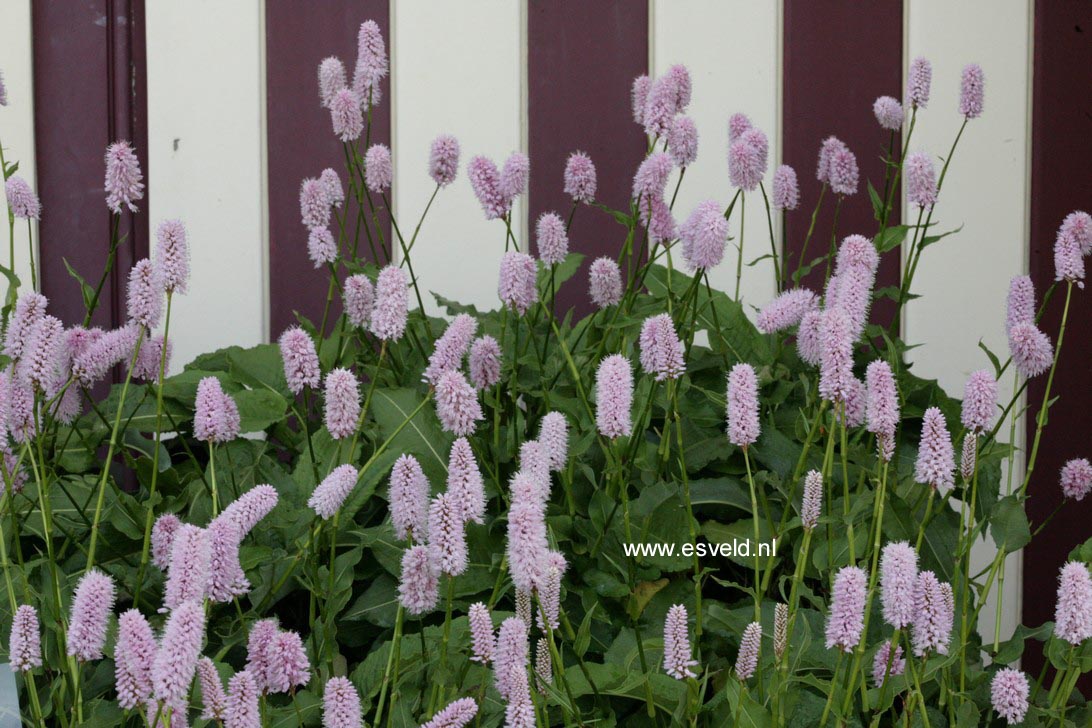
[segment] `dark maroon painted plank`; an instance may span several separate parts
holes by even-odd
[[[644,134],[632,119],[629,93],[633,78],[648,72],[648,3],[591,0],[581,3],[531,2],[528,11],[528,78],[531,234],[533,238],[534,222],[543,211],[555,210],[566,220],[573,203],[563,191],[563,172],[569,153],[584,150],[594,161],[598,175],[597,199],[614,209],[627,209],[633,173],[644,155]],[[625,229],[602,212],[582,205],[576,212],[570,234],[571,250],[586,255],[584,268],[558,293],[559,310],[572,306],[582,313],[591,309],[587,294],[586,267],[594,258],[603,255],[616,256],[625,240]]]
[[[350,79],[356,62],[357,34],[361,23],[370,18],[380,25],[389,52],[389,4],[384,0],[334,0],[317,5],[283,0],[271,0],[266,4],[267,114],[269,204],[270,334],[275,339],[286,326],[296,322],[296,311],[318,325],[323,313],[329,279],[327,269],[315,270],[306,253],[307,230],[300,221],[299,189],[302,179],[319,175],[324,168],[334,167],[348,191],[348,181],[342,144],[333,133],[329,112],[320,106],[317,83],[318,64],[328,56],[338,56],[345,65]],[[390,144],[390,77],[383,82],[383,100],[372,112],[371,142]],[[349,202],[349,220],[355,220],[356,205]],[[389,224],[384,221],[384,239],[390,244]],[[360,251],[369,249],[362,231]],[[364,153],[362,136],[360,154]]]
[[[1035,15],[1033,87],[1031,223],[1030,272],[1041,295],[1054,280],[1053,243],[1063,217],[1077,208],[1091,211],[1092,191],[1092,121],[1092,96],[1086,92],[1092,85],[1092,4],[1037,0]],[[1062,396],[1049,410],[1049,423],[1043,435],[1029,489],[1028,513],[1034,525],[1042,522],[1062,500],[1058,482],[1059,470],[1067,459],[1090,456],[1087,433],[1092,432],[1092,388],[1088,383],[1088,362],[1092,356],[1092,291],[1074,289],[1063,347],[1051,393]],[[1068,503],[1024,551],[1023,622],[1031,626],[1053,619],[1058,572],[1071,549],[1092,535],[1092,498]],[[1046,381],[1045,375],[1032,380],[1028,394],[1027,441],[1030,448]],[[1064,300],[1064,288],[1060,287],[1051,301],[1040,326],[1056,342]],[[1083,684],[1086,696],[1092,684],[1086,675]],[[1042,664],[1037,654],[1032,664],[1035,671]]]
[[[76,4],[59,0],[32,3],[35,128],[38,185],[43,205],[40,246],[42,290],[50,300],[50,310],[68,324],[82,321],[85,311],[79,287],[66,270],[65,259],[93,286],[99,280],[108,254],[112,216],[106,206],[103,188],[105,148],[113,141],[127,138],[135,147],[147,182],[147,82],[143,0],[105,0]],[[125,279],[133,261],[148,254],[148,188],[138,214],[123,213],[119,231],[125,238],[112,274],[105,284],[95,323],[113,327],[125,321]]]
[[[842,201],[836,232],[839,241],[848,234],[874,235],[877,230],[865,181],[870,180],[878,190],[883,190],[884,168],[881,156],[886,152],[890,134],[879,127],[872,112],[873,101],[882,94],[902,99],[903,56],[903,6],[901,0],[863,3],[840,0],[820,3],[809,0],[788,0],[784,3],[783,104],[783,160],[796,169],[801,185],[800,206],[785,215],[785,238],[790,269],[794,272],[820,191],[815,172],[821,141],[831,135],[837,136],[855,153],[861,173],[858,192]],[[836,199],[828,190],[805,256],[811,260],[829,251]],[[877,280],[877,289],[900,281],[898,250],[883,256]],[[820,291],[825,268],[820,265],[804,282]],[[886,299],[876,305],[875,318],[887,321],[893,309]],[[898,194],[892,219],[899,220]]]

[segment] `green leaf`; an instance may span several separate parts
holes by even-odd
[[[1003,498],[998,502],[990,519],[990,530],[993,539],[998,548],[1003,550],[1007,553],[1012,553],[1022,548],[1031,541],[1030,526],[1023,505],[1014,494]]]
[[[911,227],[904,225],[894,225],[886,228],[875,238],[874,244],[879,253],[883,254],[899,247],[904,241]]]
[[[453,438],[450,434],[442,431],[432,407],[424,406],[390,442],[388,449],[400,453],[414,454],[432,483],[437,485],[446,481],[447,467],[447,458]],[[372,411],[384,439],[390,438],[406,421],[422,402],[424,396],[413,389],[385,389],[377,388],[373,394]]]

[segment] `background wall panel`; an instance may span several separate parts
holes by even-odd
[[[995,4],[985,0],[957,3],[930,0],[908,4],[907,61],[921,54],[933,63],[933,83],[928,108],[919,112],[910,148],[928,153],[935,160],[938,176],[964,117],[958,113],[961,71],[968,62],[979,62],[986,75],[985,112],[969,122],[957,147],[932,219],[940,232],[963,226],[961,231],[924,251],[912,288],[924,296],[908,304],[903,330],[908,343],[924,345],[910,352],[916,375],[936,379],[952,394],[961,397],[964,381],[972,371],[992,366],[977,344],[980,340],[1003,359],[1008,354],[1004,328],[1005,297],[1011,277],[1026,271],[1028,190],[1029,46],[1031,41],[1028,8],[1024,3]],[[1007,559],[1002,638],[1016,625],[1020,605],[1019,556]],[[980,628],[992,637],[995,612],[992,605],[983,610]],[[991,559],[994,553],[992,539],[979,547],[977,560]],[[999,388],[1004,402],[1012,396],[1012,377],[1006,377]],[[913,223],[917,212],[907,207],[903,218]],[[993,19],[986,25],[980,20],[987,13]],[[948,423],[954,434],[960,423]]]
[[[171,338],[174,342],[173,369],[178,370],[199,353],[234,344],[247,347],[265,339],[266,293],[262,149],[264,68],[261,51],[262,3],[255,0],[224,5],[210,0],[182,4],[152,3],[148,6],[149,140],[149,182],[158,192],[150,208],[152,232],[163,219],[178,218],[186,224],[191,251],[192,276],[188,294],[176,297],[172,304]]]
[[[755,3],[742,1],[686,0],[679,2],[652,1],[652,69],[658,75],[677,62],[690,68],[693,84],[693,99],[688,114],[694,119],[699,131],[698,159],[687,171],[673,211],[680,224],[700,201],[712,198],[726,206],[736,191],[730,183],[727,164],[727,120],[733,113],[744,112],[770,139],[770,172],[766,177],[767,189],[781,157],[779,135],[781,121],[779,44],[781,28],[778,2]],[[770,252],[769,233],[761,192],[747,195],[744,237],[744,269],[741,293],[746,311],[762,306],[775,294],[772,261],[764,260],[749,268],[748,263]],[[740,217],[738,208],[733,215],[730,230],[732,238],[722,264],[709,273],[711,284],[730,293],[734,292]],[[775,219],[775,240],[780,241],[780,221]],[[726,32],[731,34],[731,41],[726,43]],[[668,187],[674,189],[674,176]]]
[[[404,235],[411,234],[435,186],[428,176],[429,143],[440,133],[454,134],[462,145],[458,178],[438,194],[423,225],[412,254],[413,267],[420,280],[426,310],[439,311],[427,290],[487,309],[499,306],[496,290],[499,261],[504,252],[505,226],[498,220],[486,221],[465,173],[468,160],[481,153],[501,165],[508,154],[523,145],[521,41],[523,37],[521,3],[498,3],[487,0],[471,0],[449,5],[416,0],[396,4],[393,21],[394,196],[397,219]],[[525,195],[515,203],[514,220],[524,220]],[[517,229],[521,243],[527,236]]]
[[[8,106],[0,106],[0,142],[3,146],[4,159],[9,164],[18,161],[20,165],[17,174],[22,176],[35,190],[37,182],[34,135],[34,104],[32,62],[32,25],[30,4],[25,0],[1,0],[0,5],[0,25],[6,29],[4,43],[0,45],[0,69],[7,92]],[[26,223],[18,223],[16,227],[15,254],[16,272],[23,281],[30,282],[30,271]],[[6,223],[6,196],[0,195],[0,215]],[[9,255],[4,251],[0,256],[0,261],[6,267],[9,263]],[[35,246],[38,240],[37,223],[33,225]],[[6,289],[6,281],[1,284]]]

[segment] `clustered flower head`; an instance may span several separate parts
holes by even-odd
[[[168,293],[186,293],[190,275],[190,256],[185,227],[180,220],[171,219],[161,222],[156,231],[157,243],[156,263],[164,291]]]
[[[859,171],[856,156],[844,145],[832,152],[829,161],[829,183],[832,191],[836,194],[844,196],[849,196],[856,193],[859,179]]]
[[[819,305],[818,297],[811,290],[798,288],[785,290],[760,310],[756,320],[756,328],[763,333],[769,334],[799,325],[805,314],[818,309]]]
[[[18,607],[14,614],[8,647],[9,661],[13,670],[21,672],[27,672],[43,665],[42,660],[40,641],[40,627],[37,613],[34,607],[25,604]]]
[[[529,160],[526,154],[517,151],[510,154],[500,171],[499,190],[506,203],[506,207],[510,208],[515,198],[526,191],[529,181]]]
[[[499,344],[491,335],[483,335],[475,340],[471,346],[469,361],[469,372],[470,380],[477,389],[487,389],[499,382],[500,376],[502,355]]]
[[[308,506],[322,518],[327,521],[338,512],[355,486],[358,478],[357,468],[350,464],[345,464],[337,467],[316,487],[308,501]]]
[[[335,440],[343,439],[353,434],[356,430],[361,410],[358,383],[352,372],[345,368],[334,368],[325,377],[325,408],[324,417],[326,428]]]
[[[306,178],[301,183],[299,198],[302,224],[310,230],[317,228],[325,228],[329,225],[330,217],[330,206],[325,187],[318,178]]]
[[[351,325],[357,328],[367,328],[370,322],[375,298],[375,291],[371,281],[366,274],[354,274],[345,280],[343,291],[343,299],[345,311]]]
[[[539,218],[536,225],[536,242],[540,260],[547,265],[555,265],[563,262],[568,252],[569,242],[564,223],[555,212],[545,212]]]
[[[982,69],[976,62],[964,66],[961,77],[961,90],[959,106],[959,112],[969,119],[980,117],[983,111],[984,87],[984,74]]]
[[[711,199],[700,202],[679,229],[682,246],[682,255],[690,270],[710,269],[719,264],[723,257],[728,238],[728,223],[719,204]]]
[[[976,461],[977,436],[969,432],[965,434],[961,452],[960,465],[960,473],[964,480],[969,483],[973,477]]]
[[[974,371],[969,377],[965,385],[961,416],[962,424],[967,430],[976,434],[981,434],[989,430],[997,405],[998,385],[992,374],[986,369]]]
[[[903,674],[905,667],[905,661],[903,657],[903,648],[897,644],[894,649],[894,655],[892,655],[892,645],[891,640],[887,640],[877,651],[874,657],[872,674],[874,685],[881,686],[885,681],[885,676],[897,676]]]
[[[330,678],[326,683],[323,694],[323,725],[327,728],[360,728],[362,724],[362,715],[360,699],[355,688],[348,678],[339,676]]]
[[[477,422],[483,419],[483,413],[475,390],[459,370],[450,370],[443,373],[435,385],[437,414],[443,430],[459,436],[468,436],[475,431]]]
[[[1075,283],[1079,288],[1083,288],[1085,271],[1084,258],[1092,249],[1092,223],[1086,220],[1088,216],[1083,213],[1073,213],[1064,220],[1057,233],[1054,248],[1054,256],[1056,280]]]
[[[237,437],[240,430],[240,415],[234,399],[222,389],[219,380],[215,377],[209,376],[200,380],[196,394],[193,433],[196,439],[212,443],[224,443]]]
[[[597,175],[594,163],[586,153],[578,151],[570,154],[567,160],[563,178],[564,183],[563,191],[576,202],[589,203],[594,200],[597,190]]]
[[[221,721],[225,719],[227,710],[227,697],[217,669],[211,659],[207,657],[201,657],[198,661],[196,669],[198,681],[201,687],[202,701],[202,720]]]
[[[183,709],[193,680],[205,630],[205,611],[200,601],[192,600],[183,603],[173,610],[167,620],[160,643],[152,664],[152,674],[153,694],[156,699],[175,709]]]
[[[589,268],[589,290],[592,301],[601,309],[617,304],[621,299],[622,292],[621,273],[617,263],[610,257],[601,257],[593,261]]]
[[[334,263],[337,258],[337,244],[330,230],[325,227],[314,227],[309,230],[307,245],[308,255],[315,268]]]
[[[507,553],[512,582],[517,588],[529,593],[542,581],[543,558],[548,551],[548,545],[543,502],[525,491],[517,490],[520,481],[525,484],[533,484],[535,479],[520,472],[515,478],[513,484],[513,504],[509,511]]]
[[[1060,484],[1064,496],[1078,501],[1082,500],[1092,489],[1092,466],[1086,458],[1068,460],[1062,467],[1060,475]]]
[[[320,62],[318,69],[318,75],[319,95],[321,104],[325,109],[330,106],[336,93],[346,87],[347,83],[346,70],[343,63],[336,57],[331,56],[324,59]]]
[[[431,720],[421,726],[421,728],[462,728],[470,723],[477,714],[478,706],[474,699],[469,697],[456,700],[435,714]],[[330,726],[330,728],[341,728],[338,726]]]
[[[430,558],[435,568],[441,573],[453,576],[461,574],[466,570],[468,563],[467,546],[465,535],[462,503],[451,493],[444,492],[433,498],[429,511],[428,525]]]
[[[655,376],[656,380],[676,379],[685,371],[684,348],[676,332],[670,314],[665,313],[647,318],[643,324],[639,340],[641,365],[645,372]]]
[[[105,155],[105,187],[107,207],[115,214],[120,214],[123,205],[131,212],[137,212],[136,202],[143,198],[144,185],[138,159],[129,141],[120,141],[108,146]]]
[[[381,144],[373,144],[367,151],[365,155],[365,183],[370,191],[377,194],[382,194],[390,188],[393,178],[393,168],[390,148],[385,145]]]
[[[907,83],[907,97],[911,105],[915,108],[926,108],[930,94],[932,71],[931,63],[925,57],[916,57],[911,63],[908,74]]]
[[[679,115],[673,120],[670,126],[667,137],[668,150],[675,164],[680,168],[684,168],[694,163],[697,159],[698,145],[698,132],[695,122],[689,116]]]
[[[444,372],[460,368],[477,330],[477,321],[471,316],[467,314],[457,314],[436,343],[424,373],[424,381],[435,384]]]
[[[907,197],[910,202],[923,208],[932,207],[937,202],[938,192],[935,169],[932,161],[927,154],[920,152],[915,152],[908,155],[904,162],[904,171],[906,178]]]
[[[1043,373],[1050,367],[1054,353],[1053,347],[1047,335],[1037,328],[1034,323],[1017,323],[1009,330],[1008,337],[1009,349],[1015,366],[1020,375],[1026,378],[1030,378]]]
[[[359,94],[348,88],[341,88],[333,96],[329,104],[333,133],[343,142],[351,142],[357,140],[364,131],[364,121]]]
[[[538,299],[537,278],[537,264],[534,258],[525,253],[514,251],[506,252],[501,261],[498,283],[498,295],[503,303],[521,315],[525,314]]]
[[[127,710],[133,709],[148,699],[152,694],[152,669],[157,649],[157,644],[151,627],[143,615],[137,609],[130,609],[120,615],[118,621],[118,633],[114,651],[115,675],[115,685],[120,707]]]
[[[496,645],[496,639],[491,616],[488,609],[484,603],[476,602],[469,607],[468,618],[472,644],[472,655],[471,660],[487,665],[493,658]]]
[[[321,173],[319,179],[326,193],[328,203],[333,207],[340,208],[345,199],[345,194],[338,173],[332,168],[326,168]]]
[[[735,665],[735,674],[740,681],[745,682],[751,678],[757,668],[762,634],[760,622],[750,622],[744,630],[741,638],[739,651]]]
[[[828,649],[836,647],[847,653],[851,652],[861,639],[864,626],[864,614],[867,586],[867,576],[863,570],[854,566],[848,566],[840,569],[835,576],[831,608],[826,627],[826,645]]]
[[[388,265],[379,272],[375,288],[375,302],[371,317],[371,331],[382,341],[398,341],[405,331],[408,314],[408,293],[406,275],[397,265]]]
[[[932,651],[942,655],[948,654],[948,648],[954,616],[954,598],[950,584],[940,582],[932,571],[923,571],[918,574],[914,595],[914,618],[912,623],[913,651],[916,657],[921,657]]]
[[[41,213],[41,204],[39,199],[25,179],[18,175],[14,175],[5,182],[5,191],[8,208],[12,215],[17,218],[29,220],[39,220]]]
[[[632,427],[631,413],[633,396],[633,380],[630,359],[615,353],[603,359],[600,363],[596,377],[597,426],[601,435],[610,439],[630,435]]]
[[[305,387],[318,388],[321,376],[320,366],[314,343],[310,336],[300,326],[292,326],[284,331],[279,340],[279,345],[285,377],[290,391],[298,395]]]
[[[991,703],[994,710],[1011,725],[1022,723],[1028,710],[1030,689],[1028,678],[1023,671],[1012,668],[1005,668],[998,671],[994,676],[991,682]]]
[[[894,452],[895,436],[899,420],[899,407],[897,391],[894,377],[889,365],[884,360],[875,360],[866,368],[867,410],[866,418],[868,431],[876,435],[878,452],[885,462],[889,462]]]
[[[130,270],[128,284],[128,315],[130,322],[151,329],[157,326],[161,317],[163,308],[163,284],[158,272],[149,259],[145,258],[137,262]]]
[[[882,552],[880,568],[881,572],[881,590],[884,620],[897,630],[906,627],[913,622],[915,607],[915,592],[918,571],[917,560],[917,552],[906,542],[887,543]]]
[[[525,622],[517,617],[509,617],[502,622],[497,639],[494,657],[494,673],[496,690],[506,699],[512,700],[514,688],[520,687],[518,681],[512,679],[522,673],[526,681],[525,673],[529,660],[528,628]]]
[[[265,646],[265,665],[264,684],[267,692],[278,693],[288,692],[299,686],[306,685],[310,678],[310,665],[300,635],[293,631],[278,631]]]
[[[693,659],[688,631],[688,617],[686,608],[681,604],[676,604],[669,609],[664,623],[664,669],[667,674],[679,680],[697,677],[693,669],[698,663]]]
[[[509,211],[509,200],[502,194],[500,173],[494,163],[486,157],[479,155],[471,159],[467,168],[467,174],[475,194],[485,214],[487,220],[502,218]]]
[[[1005,333],[1010,333],[1014,326],[1021,324],[1029,324],[1034,325],[1036,314],[1034,285],[1030,276],[1026,275],[1019,275],[1012,278],[1007,295],[1006,320]]]
[[[745,191],[754,191],[761,182],[766,170],[768,150],[768,142],[764,132],[752,126],[742,133],[735,141],[731,142],[728,152],[728,165],[731,184]]]
[[[796,172],[792,166],[782,164],[774,171],[771,198],[771,204],[775,209],[788,210],[794,210],[799,206],[800,198],[799,185]]]
[[[938,407],[931,407],[926,410],[923,419],[922,432],[917,461],[915,467],[915,480],[934,488],[951,487],[954,483],[954,450],[944,417]]]
[[[358,34],[357,60],[354,70],[353,89],[360,98],[360,102],[365,108],[377,105],[380,101],[381,95],[380,82],[388,73],[388,61],[381,29],[375,21],[367,20],[361,24]]]
[[[419,543],[427,538],[428,528],[429,483],[417,459],[410,455],[401,455],[395,463],[391,471],[389,500],[391,520],[396,536],[400,539],[412,538]]]
[[[897,131],[902,127],[904,119],[904,112],[901,103],[896,99],[889,96],[882,96],[877,98],[873,105],[873,111],[877,121],[884,130]]]
[[[453,182],[457,175],[458,165],[460,154],[460,146],[457,138],[449,134],[441,134],[434,139],[430,145],[429,168],[429,175],[438,186],[445,187]]]
[[[667,152],[658,151],[652,153],[641,162],[633,179],[633,190],[632,195],[639,208],[647,209],[653,200],[662,198],[673,164],[671,156]]]
[[[1078,646],[1092,635],[1092,578],[1087,567],[1080,561],[1070,561],[1061,568],[1057,596],[1054,635],[1072,645]]]
[[[644,111],[652,81],[648,75],[641,75],[634,79],[631,86],[631,105],[632,115],[635,122],[640,125],[644,125]]]
[[[164,591],[164,605],[167,610],[173,610],[188,600],[200,600],[205,596],[208,583],[211,552],[207,531],[191,524],[183,524],[173,536],[167,582]]]
[[[728,439],[732,444],[745,449],[756,442],[760,433],[758,393],[758,385],[757,376],[753,367],[745,363],[737,363],[729,372],[727,382],[727,424]]]
[[[852,372],[854,335],[851,322],[845,311],[840,308],[829,308],[822,313],[818,332],[820,368],[819,392],[824,399],[836,403],[845,403],[850,393],[854,377]]]
[[[805,529],[812,530],[816,528],[822,511],[823,478],[821,473],[816,470],[810,470],[805,477],[800,515],[802,524]]]

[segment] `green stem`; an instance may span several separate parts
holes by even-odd
[[[761,604],[759,548],[760,539],[759,520],[760,516],[757,501],[755,488],[749,456],[749,448],[744,445],[743,450],[752,508],[754,539],[754,568],[755,578],[754,585],[755,607],[754,613],[756,622],[761,620]]]

